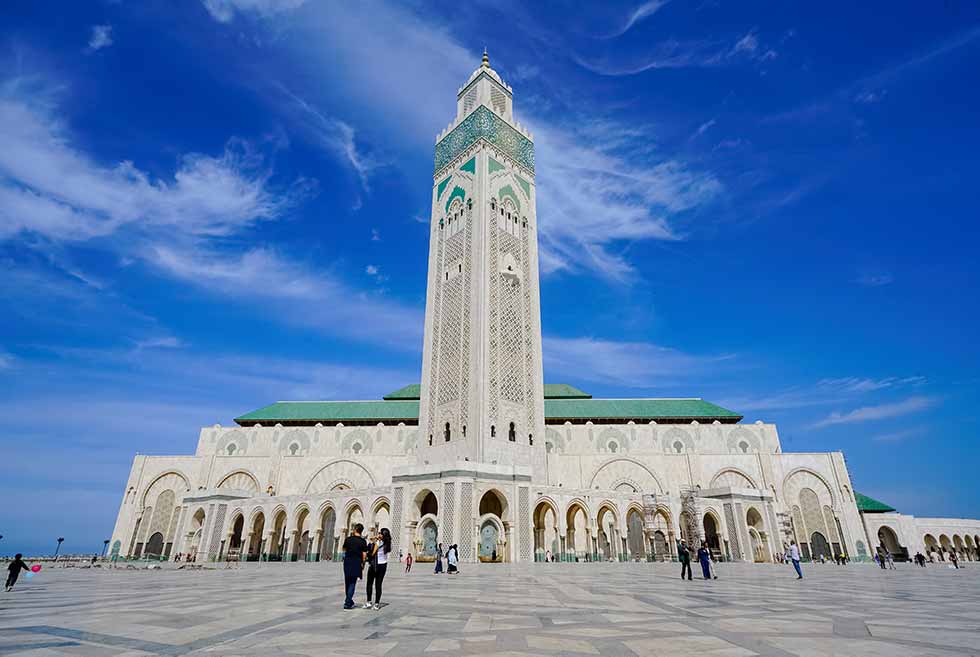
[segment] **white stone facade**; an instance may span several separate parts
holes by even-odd
[[[188,555],[195,560],[246,559],[316,560],[334,558],[353,524],[391,528],[397,549],[431,561],[438,544],[457,544],[462,561],[667,559],[676,554],[677,541],[704,542],[727,560],[770,561],[796,539],[805,555],[866,555],[880,524],[893,522],[899,539],[916,549],[924,527],[935,536],[965,536],[964,548],[980,543],[978,522],[968,521],[952,535],[943,522],[860,515],[842,453],[784,453],[774,424],[741,425],[736,414],[698,400],[571,400],[560,413],[549,419],[542,377],[535,184],[532,137],[513,120],[512,93],[485,60],[460,91],[456,121],[436,141],[421,392],[394,402],[345,402],[324,411],[329,402],[280,402],[302,408],[277,420],[237,420],[243,426],[203,428],[194,456],[136,456],[113,532],[111,554],[120,557]],[[666,411],[653,422],[645,411],[608,411],[659,402],[658,409],[708,407],[706,422],[691,421],[687,411]],[[342,411],[350,421],[335,421]]]

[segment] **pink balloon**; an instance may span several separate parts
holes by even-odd
[[[30,570],[34,573],[35,573],[39,572],[42,568],[43,567],[39,564],[35,564],[30,567]]]

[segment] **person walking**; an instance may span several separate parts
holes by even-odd
[[[448,566],[447,570],[447,574],[458,574],[458,553],[456,544],[453,544],[449,549],[447,553],[447,562]]]
[[[710,557],[710,553],[705,544],[702,542],[701,546],[698,550],[697,557],[702,569],[703,577],[706,581],[711,579],[710,564],[711,559]]]
[[[895,568],[893,555],[888,551],[886,549],[885,555],[885,559],[887,563],[888,568],[893,570],[897,568]]]
[[[950,551],[949,556],[950,554],[950,561],[954,568],[959,569],[959,561],[957,553],[954,551]]]
[[[406,566],[405,573],[409,573],[411,570],[413,562],[413,555],[409,552],[406,557],[405,562]]]
[[[691,563],[691,553],[689,548],[684,540],[682,540],[679,546],[678,553],[678,558],[682,565],[681,579],[683,580],[686,572],[687,580],[692,580]]]
[[[8,566],[8,575],[6,580],[5,589],[6,592],[10,592],[13,588],[20,575],[21,571],[29,571],[30,569],[28,565],[22,560],[22,553],[17,553],[14,558]]]
[[[788,553],[790,559],[798,575],[798,579],[803,579],[803,576],[800,564],[800,554],[799,549],[795,541],[791,541]]]
[[[363,608],[368,609],[372,607],[372,583],[374,587],[374,601],[373,606],[374,610],[379,610],[382,593],[382,586],[386,573],[389,555],[391,551],[391,536],[388,528],[382,528],[376,537],[370,552],[369,567],[366,588],[367,600]]]
[[[437,547],[436,556],[436,560],[434,573],[439,574],[443,573],[443,565],[442,561],[443,557],[443,548],[440,542]]]
[[[354,525],[352,535],[347,538],[343,544],[344,554],[343,566],[345,579],[345,590],[346,596],[343,609],[349,609],[355,608],[354,597],[357,580],[362,577],[363,565],[367,555],[368,549],[367,543],[361,535],[364,528],[360,522]]]

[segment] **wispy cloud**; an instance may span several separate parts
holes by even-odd
[[[111,25],[94,25],[91,29],[91,34],[85,52],[91,53],[110,46],[113,44],[112,33],[112,29]]]
[[[852,377],[822,379],[817,386],[826,390],[840,390],[848,392],[866,393],[886,389],[913,386],[919,386],[925,384],[928,380],[923,376],[909,376],[905,377],[887,377],[879,379]]]
[[[545,337],[543,341],[543,357],[546,377],[562,376],[573,379],[620,385],[636,388],[648,388],[701,376],[710,368],[718,368],[722,362],[734,360],[734,355],[698,356],[671,348],[643,342],[621,342],[589,337],[569,338]]]
[[[841,412],[837,411],[832,413],[824,419],[814,424],[812,428],[817,428],[835,425],[857,423],[896,418],[924,411],[937,405],[940,401],[934,397],[914,396],[901,401],[861,407],[848,412]]]
[[[627,16],[620,27],[613,32],[599,37],[607,39],[621,36],[631,29],[636,24],[653,15],[669,2],[669,0],[651,0],[640,5]]]
[[[136,350],[153,349],[175,349],[184,346],[182,342],[179,338],[172,336],[159,336],[136,341]]]
[[[689,139],[695,139],[702,135],[715,125],[717,122],[715,118],[713,118],[701,124]]]
[[[237,13],[257,15],[263,17],[268,17],[297,8],[304,4],[306,0],[202,0],[203,5],[215,20],[224,23],[231,22]]]
[[[386,164],[380,161],[360,148],[356,141],[356,131],[351,125],[339,119],[328,116],[320,111],[309,102],[293,93],[280,83],[278,87],[288,100],[287,112],[310,138],[317,145],[350,166],[357,175],[364,190],[369,192],[369,177],[376,169]]]
[[[876,442],[893,443],[900,442],[925,434],[925,428],[921,427],[915,427],[908,429],[875,435],[871,439]]]
[[[12,368],[14,364],[14,357],[10,354],[1,350],[0,351],[0,370]]]
[[[889,390],[897,391],[908,388],[915,388],[927,384],[927,378],[920,376],[908,376],[904,377],[886,377],[877,379],[868,377],[849,377],[825,378],[813,384],[793,387],[787,390],[721,399],[722,405],[743,410],[770,411],[830,406],[849,403],[853,403],[871,393]]]
[[[314,182],[301,178],[284,187],[272,184],[273,172],[256,144],[232,138],[220,156],[191,153],[182,156],[172,181],[153,178],[127,161],[108,168],[74,147],[70,135],[43,93],[33,97],[26,86],[15,80],[4,84],[0,96],[0,241],[33,234],[53,243],[92,242],[125,258],[135,258],[176,279],[234,300],[261,298],[285,320],[332,333],[417,350],[420,343],[421,311],[365,293],[337,278],[307,267],[270,248],[236,250],[233,240],[261,222],[280,220],[315,189]],[[320,309],[335,305],[333,311],[294,312],[296,299]],[[407,327],[406,340],[393,338],[386,321]],[[379,320],[364,326],[365,315]]]
[[[894,281],[893,275],[883,272],[877,273],[865,273],[859,276],[855,281],[857,284],[867,287],[879,287],[887,285]]]

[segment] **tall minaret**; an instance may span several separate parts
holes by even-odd
[[[436,464],[465,459],[502,465],[529,465],[543,462],[544,428],[538,257],[533,144],[531,134],[513,120],[512,91],[492,68],[485,51],[482,63],[458,92],[456,120],[436,139],[424,342],[419,459]]]

